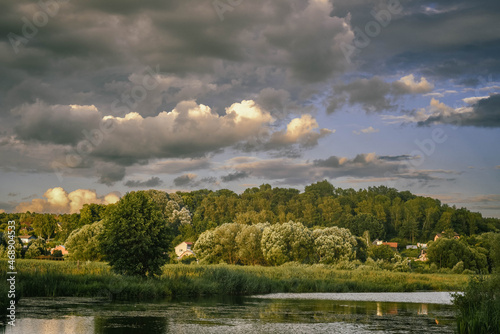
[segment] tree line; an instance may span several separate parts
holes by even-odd
[[[130,192],[117,203],[109,205],[86,204],[78,214],[0,213],[0,230],[5,230],[8,220],[16,220],[18,234],[33,234],[44,239],[52,239],[52,245],[63,242],[71,252],[73,258],[114,261],[120,266],[121,260],[113,260],[113,254],[132,249],[143,258],[148,254],[161,254],[159,261],[132,270],[135,274],[145,275],[156,270],[150,269],[173,256],[173,247],[183,241],[196,241],[197,256],[204,261],[249,264],[267,264],[276,265],[291,261],[314,263],[333,263],[342,259],[357,259],[363,261],[363,257],[380,258],[376,251],[362,250],[374,239],[398,241],[402,246],[409,243],[426,242],[440,231],[455,232],[471,240],[476,234],[500,231],[500,219],[483,218],[481,214],[443,204],[438,200],[383,186],[359,190],[336,188],[325,180],[306,186],[304,192],[291,188],[273,188],[268,184],[246,189],[241,195],[226,189],[214,191],[204,189],[188,192],[168,193],[156,190]],[[454,245],[441,248],[461,250],[463,256],[473,259],[462,265],[472,268],[484,267],[483,250],[472,252]],[[441,261],[440,266],[447,267],[450,263]],[[21,256],[29,250],[20,248]],[[39,241],[34,248],[43,249]],[[469,248],[474,250],[475,245],[469,243]],[[33,249],[30,256],[39,253]],[[429,257],[434,259],[431,251]]]

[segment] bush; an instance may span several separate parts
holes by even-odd
[[[464,270],[464,265],[463,261],[458,262],[452,269],[452,272],[458,274],[462,273]]]
[[[55,250],[54,252],[53,250],[52,256],[55,257],[63,257],[62,251],[60,250]]]
[[[196,256],[192,255],[188,256],[185,256],[180,259],[179,262],[183,264],[190,264],[197,261]]]
[[[463,294],[455,294],[452,301],[457,308],[457,325],[458,333],[462,334],[483,333],[500,333],[500,275],[493,275],[489,278],[485,278],[484,276],[472,277],[469,282]]]
[[[368,255],[375,260],[379,260],[380,259],[388,262],[394,257],[395,251],[388,245],[382,245],[378,246],[371,246],[368,252]]]

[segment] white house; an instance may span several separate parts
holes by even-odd
[[[178,259],[180,259],[185,256],[194,255],[194,252],[192,251],[193,243],[191,242],[183,242],[181,243],[175,247],[175,252],[178,257]]]
[[[18,237],[20,238],[20,239],[23,244],[28,244],[30,241],[38,239],[35,236],[31,235],[23,235]]]

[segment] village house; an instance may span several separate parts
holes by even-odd
[[[38,239],[35,236],[31,235],[23,235],[19,236],[20,239],[24,246],[26,243],[26,246],[29,242]]]
[[[397,250],[398,244],[397,242],[384,242],[381,244],[386,245],[387,245],[395,250]]]
[[[175,252],[179,259],[184,258],[182,257],[186,256],[194,255],[194,252],[192,250],[193,243],[191,242],[183,242],[181,243],[175,247]]]
[[[53,255],[55,251],[61,251],[61,252],[63,256],[69,254],[69,253],[66,249],[64,245],[59,245],[54,248],[50,249],[51,256],[52,255]]]
[[[387,245],[394,249],[395,250],[397,250],[398,244],[397,242],[385,242],[377,239],[371,243],[375,246]]]
[[[435,235],[434,240],[435,242],[438,239],[442,237],[449,237],[449,233],[448,235],[445,231],[442,231],[442,232]],[[461,237],[455,232],[453,232],[453,237],[454,239],[458,239]]]

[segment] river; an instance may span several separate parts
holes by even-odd
[[[246,297],[192,298],[157,302],[118,302],[81,298],[30,298],[21,300],[17,309],[16,327],[4,324],[0,328],[0,333],[34,333],[38,334],[83,333],[194,333],[198,334],[211,333],[285,333],[290,334],[311,333],[453,333],[455,327],[454,312],[449,293],[437,292],[425,292],[421,293],[321,293],[299,294],[277,294]]]

